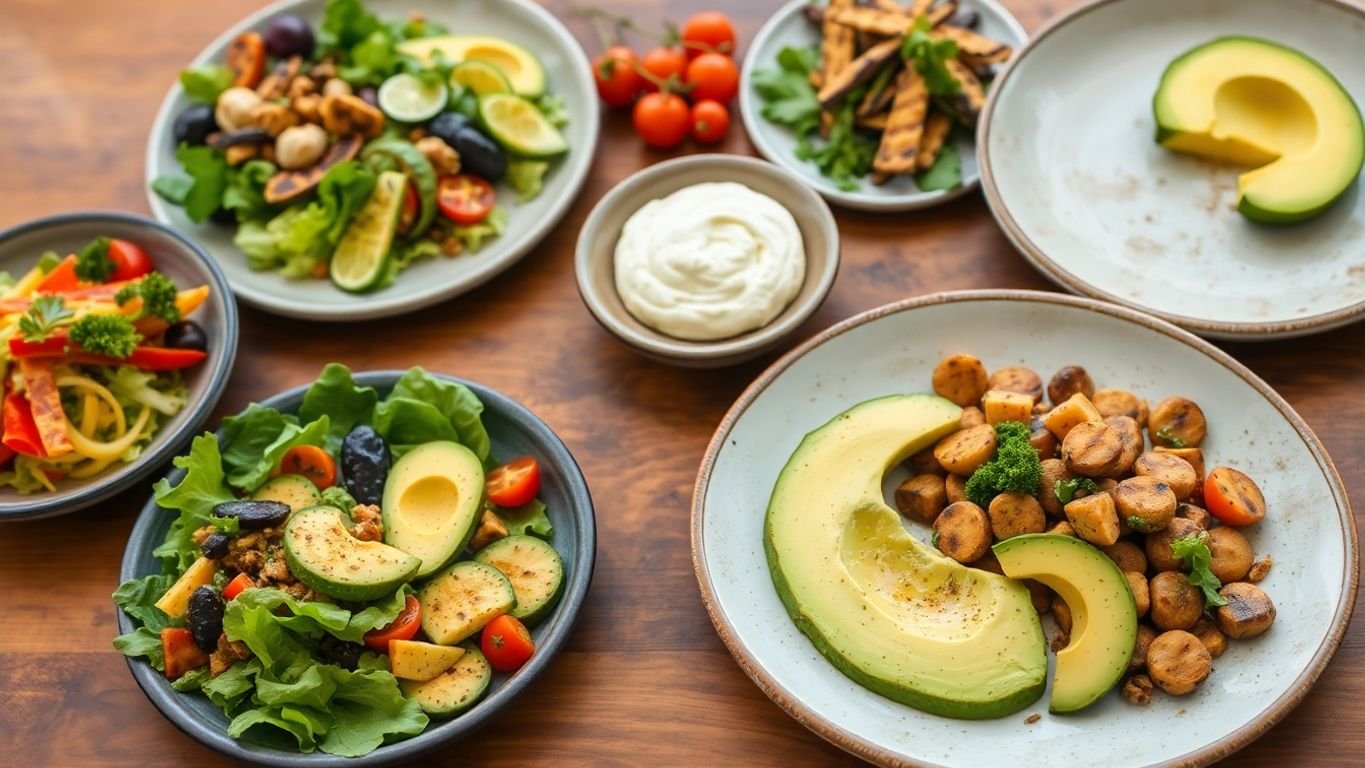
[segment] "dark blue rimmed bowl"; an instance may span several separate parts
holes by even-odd
[[[207,334],[209,356],[204,363],[184,373],[190,399],[184,409],[163,424],[151,443],[135,461],[117,466],[81,482],[66,480],[57,484],[57,492],[23,495],[10,488],[0,489],[0,521],[31,519],[70,513],[105,500],[137,484],[177,455],[204,423],[223,394],[235,359],[239,333],[237,309],[229,284],[219,267],[198,244],[165,225],[142,217],[118,212],[77,212],[41,218],[0,232],[0,268],[17,278],[31,269],[44,251],[53,250],[61,254],[72,253],[102,235],[133,241],[148,251],[156,268],[183,288],[207,284],[211,292],[208,301],[192,317]]]
[[[565,591],[553,612],[532,630],[537,650],[527,665],[513,675],[495,672],[488,694],[476,705],[450,721],[435,721],[420,735],[383,746],[360,758],[339,757],[321,752],[303,753],[282,744],[232,739],[226,733],[227,717],[201,694],[175,692],[166,678],[141,659],[128,659],[130,670],[145,694],[172,724],[199,742],[234,759],[275,766],[318,768],[324,766],[378,766],[411,760],[424,753],[467,737],[509,705],[549,664],[568,637],[590,584],[595,559],[596,539],[594,511],[585,478],[566,446],[545,423],[523,406],[497,392],[455,377],[433,374],[468,386],[484,404],[483,420],[491,438],[493,454],[504,458],[530,454],[541,462],[542,496],[555,529],[550,541],[562,557],[566,571]],[[121,564],[120,579],[124,581],[160,571],[160,563],[151,553],[162,541],[176,513],[160,508],[149,499],[133,529]],[[403,371],[376,371],[356,374],[356,380],[386,396]],[[296,412],[307,388],[305,384],[267,399],[261,404],[285,412]],[[133,631],[135,624],[121,611],[116,611],[120,633]],[[177,469],[167,476],[174,485],[185,471]]]

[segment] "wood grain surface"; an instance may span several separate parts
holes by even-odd
[[[611,113],[586,188],[559,227],[521,263],[473,294],[402,318],[348,325],[318,325],[276,318],[244,307],[239,359],[217,416],[314,377],[324,363],[337,360],[357,369],[423,365],[480,381],[525,403],[559,432],[583,466],[597,503],[599,552],[592,589],[567,650],[514,708],[474,738],[429,760],[443,765],[844,765],[856,762],[789,719],[751,684],[718,641],[700,602],[689,553],[688,512],[695,471],[708,439],[730,403],[773,356],[722,372],[692,372],[647,361],[599,329],[578,299],[571,266],[576,233],[594,202],[629,173],[670,156],[642,148],[623,114]],[[57,212],[97,208],[147,212],[143,188],[143,147],[156,109],[179,68],[225,28],[260,5],[260,0],[177,2],[173,0],[1,0],[0,5],[0,228]],[[116,632],[111,600],[121,553],[149,486],[73,516],[0,528],[0,764],[34,766],[207,766],[227,763],[173,728],[144,698],[109,641]],[[940,290],[989,287],[1049,289],[1002,236],[978,193],[931,212],[891,215],[837,214],[843,237],[843,267],[827,303],[798,333],[803,338],[844,317],[893,300]],[[1224,347],[1279,390],[1325,441],[1360,511],[1365,509],[1365,324],[1302,341]],[[1245,767],[1361,765],[1365,743],[1365,629],[1357,623],[1313,693],[1283,724],[1224,764]],[[730,11],[745,42],[782,0],[601,0],[647,25],[715,5]],[[1073,1],[1003,0],[1031,32]],[[545,0],[592,52],[597,41],[564,0]],[[723,151],[753,154],[737,119]]]

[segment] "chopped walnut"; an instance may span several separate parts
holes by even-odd
[[[440,249],[443,255],[450,257],[454,257],[460,255],[464,250],[463,245],[456,236],[452,235],[440,241]]]
[[[427,131],[419,126],[417,127],[413,127],[408,133],[408,140],[414,143],[428,135]]]
[[[1260,582],[1267,576],[1273,565],[1273,557],[1268,554],[1264,554],[1253,562],[1247,575],[1247,581],[1254,583]]]
[[[264,562],[264,556],[257,550],[242,550],[229,553],[223,560],[224,565],[254,576],[260,571]]]
[[[195,530],[192,535],[192,539],[196,545],[202,545],[206,538],[216,532],[215,527],[211,525],[201,527]]]
[[[235,662],[250,658],[252,654],[248,647],[240,641],[230,641],[225,634],[220,634],[216,648],[209,657],[211,675],[215,677],[221,674],[231,667]]]
[[[504,538],[508,535],[508,530],[500,518],[490,510],[485,508],[482,513],[480,523],[470,542],[470,548],[475,551],[479,550],[496,540]]]
[[[305,601],[321,601],[326,602],[321,596],[309,587],[297,581],[296,583],[284,585],[279,588],[283,591],[298,600]]]
[[[266,102],[256,106],[252,111],[250,117],[251,124],[264,130],[273,137],[298,124],[300,119],[290,108],[271,102]]]
[[[326,58],[313,66],[308,73],[309,76],[317,81],[324,82],[337,76],[338,71],[334,60],[330,58]]]
[[[288,87],[298,75],[302,65],[302,57],[294,56],[287,60],[280,62],[270,74],[262,80],[256,89],[257,94],[264,100],[273,100],[285,96]]]
[[[330,133],[337,136],[348,136],[359,134],[368,139],[373,139],[381,133],[386,122],[382,112],[354,95],[323,96],[319,109],[324,128]]]
[[[285,584],[292,583],[294,579],[289,569],[285,560],[279,557],[267,560],[261,569],[260,576],[269,581],[278,584]]]
[[[1122,697],[1131,704],[1143,706],[1149,704],[1152,698],[1154,687],[1153,682],[1147,674],[1137,674],[1128,678],[1121,690]]]
[[[314,94],[299,97],[291,102],[291,107],[304,123],[321,124],[320,105],[323,97]]]
[[[381,541],[383,537],[382,512],[378,506],[372,505],[357,504],[351,511],[351,516],[355,524],[351,527],[351,532],[354,537],[362,541]]]
[[[415,146],[432,165],[438,176],[454,175],[460,171],[460,158],[458,152],[437,136],[426,136],[416,141]]]

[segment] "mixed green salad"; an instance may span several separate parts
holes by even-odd
[[[444,26],[415,14],[400,20],[380,20],[358,0],[329,0],[317,28],[299,16],[284,14],[272,18],[262,32],[246,31],[230,42],[224,62],[183,70],[179,78],[190,105],[175,118],[173,136],[182,173],[155,178],[151,188],[197,223],[209,220],[236,228],[234,242],[254,271],[276,271],[289,278],[329,278],[342,290],[361,292],[384,288],[416,260],[475,251],[504,231],[508,213],[499,200],[504,183],[523,203],[539,194],[545,174],[570,148],[559,130],[567,121],[561,98],[548,92],[545,68],[533,53],[513,41],[487,35],[450,35]]]
[[[528,629],[558,602],[566,568],[548,539],[553,529],[539,495],[540,465],[530,455],[502,464],[493,458],[479,399],[465,386],[415,368],[404,373],[387,396],[356,382],[347,368],[333,363],[307,391],[296,415],[256,404],[223,422],[219,433],[196,437],[188,454],[174,460],[184,476],[155,484],[155,501],[175,517],[155,553],[161,570],[126,582],[112,596],[136,628],[114,639],[115,648],[162,671],[176,691],[203,695],[226,713],[230,737],[354,757],[425,730],[432,718],[449,718],[474,705],[491,684],[493,671],[516,672],[536,651]]]

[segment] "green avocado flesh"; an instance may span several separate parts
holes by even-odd
[[[395,463],[387,478],[382,499],[382,510],[386,543],[420,559],[422,564],[415,577],[424,579],[451,561],[464,549],[478,522],[484,490],[484,474],[481,462],[468,448],[450,441],[435,441],[421,445],[405,454]]]
[[[1047,661],[1042,628],[1025,586],[1012,579],[958,564],[909,535],[899,514],[885,503],[881,486],[888,469],[958,428],[962,409],[944,399],[929,395],[897,395],[861,402],[805,437],[779,476],[766,513],[765,548],[774,584],[792,619],[823,655],[852,680],[884,696],[937,715],[968,719],[1001,718],[1038,700],[1046,685]]]
[[[1351,187],[1365,162],[1365,125],[1350,94],[1321,64],[1302,53],[1269,41],[1246,37],[1224,37],[1194,48],[1172,62],[1164,72],[1153,101],[1158,143],[1171,150],[1253,168],[1239,176],[1239,210],[1246,218],[1265,223],[1293,223],[1323,213]]]
[[[317,506],[292,513],[285,526],[283,537],[287,563],[294,576],[309,587],[338,600],[365,601],[387,596],[412,578],[420,563],[418,559],[383,543],[357,540],[347,528],[348,519],[337,507]]]
[[[1014,537],[995,544],[993,548],[1003,571],[1013,579],[1033,578],[1056,591],[1072,611],[1071,642],[1058,653],[1049,709],[1055,713],[1073,712],[1088,706],[1104,696],[1125,674],[1135,646],[1138,621],[1134,599],[1127,579],[1111,559],[1093,546],[1075,537],[1047,534],[1028,534]]]

